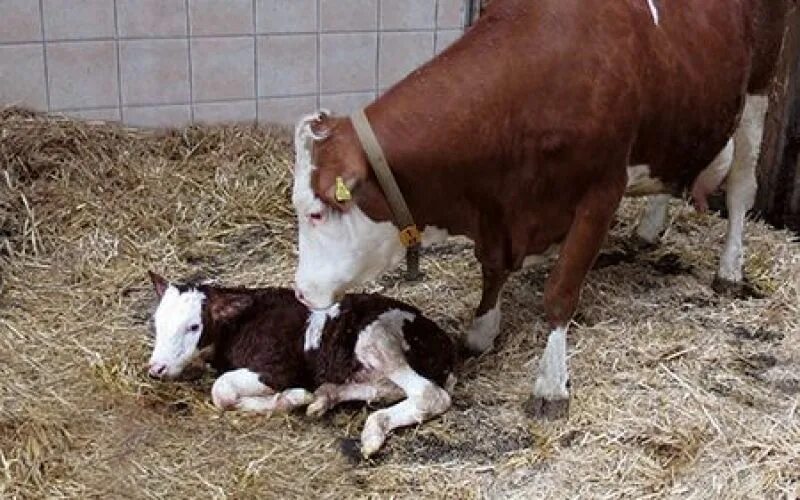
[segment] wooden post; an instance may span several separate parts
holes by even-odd
[[[757,175],[759,186],[755,209],[770,223],[780,227],[787,226],[800,231],[800,80],[800,18],[800,9],[795,9],[790,17],[784,39],[784,48],[780,59],[776,80],[770,93],[770,103],[765,125],[765,129]]]

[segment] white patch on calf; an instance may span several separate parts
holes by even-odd
[[[653,19],[654,24],[657,26],[659,25],[659,19],[660,21],[658,9],[655,4],[655,0],[647,0],[648,5]]]
[[[368,417],[361,435],[363,455],[369,456],[379,449],[392,429],[421,422],[431,417],[442,413],[448,409],[451,403],[450,396],[445,390],[419,374],[408,365],[403,351],[408,349],[403,337],[402,327],[404,322],[413,320],[414,315],[404,311],[393,310],[385,313],[361,332],[355,348],[357,358],[365,367],[387,378],[403,390],[408,398],[390,407],[377,411]]]
[[[625,193],[626,196],[638,196],[654,194],[659,194],[665,192],[665,187],[662,182],[658,179],[650,176],[651,170],[649,165],[636,165],[627,167],[627,185]]]
[[[154,316],[154,320],[156,333],[153,351],[150,358],[151,374],[159,376],[173,377],[179,375],[185,367],[198,353],[198,345],[203,328],[202,319],[202,307],[205,295],[194,289],[181,293],[174,285],[170,285],[163,294]],[[163,371],[158,370],[163,367]]]
[[[324,310],[312,310],[307,321],[304,339],[304,351],[309,351],[318,349],[321,343],[323,331],[328,319],[334,319],[340,315],[339,304],[333,306]]]
[[[265,396],[275,393],[272,389],[261,382],[258,374],[245,368],[238,369],[226,372],[216,379],[212,387],[212,400],[216,406],[223,409],[227,408],[236,407],[241,397]]]

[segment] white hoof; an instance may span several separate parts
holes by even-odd
[[[495,339],[499,335],[500,327],[501,314],[498,306],[483,315],[475,318],[471,327],[467,334],[465,342],[466,347],[473,352],[480,353],[486,352],[493,348]]]
[[[369,457],[378,451],[382,446],[385,441],[387,432],[387,428],[390,418],[379,410],[368,417],[361,435],[361,449],[363,457]]]

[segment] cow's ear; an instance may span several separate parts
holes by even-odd
[[[232,320],[241,314],[254,303],[251,295],[246,293],[223,293],[210,289],[207,295],[208,305],[208,309],[211,319],[216,322],[222,322]]]
[[[352,207],[356,200],[358,193],[359,187],[362,181],[356,171],[348,172],[336,172],[336,169],[317,169],[313,175],[313,182],[315,186],[315,190],[326,204],[340,211],[346,212]]]
[[[168,286],[168,282],[161,276],[157,274],[152,271],[148,271],[149,276],[152,283],[155,291],[158,297],[161,298],[164,294]]]

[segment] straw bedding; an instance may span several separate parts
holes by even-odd
[[[143,369],[150,352],[154,298],[145,274],[151,268],[173,278],[208,277],[227,284],[289,285],[295,261],[293,215],[289,202],[291,145],[284,132],[244,127],[191,128],[158,134],[103,124],[87,124],[9,109],[0,111],[0,485],[0,497],[261,498],[384,496],[543,498],[554,497],[796,497],[800,492],[800,245],[787,233],[749,222],[747,270],[753,292],[733,299],[715,294],[710,286],[726,224],[718,216],[697,214],[680,201],[673,202],[673,218],[661,247],[634,253],[627,244],[641,201],[626,201],[596,269],[589,275],[570,337],[573,398],[570,419],[550,424],[529,420],[523,410],[548,330],[542,320],[541,295],[548,265],[517,273],[506,288],[501,338],[495,351],[463,363],[452,409],[442,418],[391,436],[384,451],[370,462],[355,462],[343,451],[342,438],[356,438],[369,409],[352,404],[317,422],[296,414],[266,417],[219,412],[209,403],[211,376],[171,383],[149,380]],[[424,254],[425,282],[408,285],[397,271],[368,287],[414,303],[455,336],[462,335],[480,295],[480,276],[469,243],[455,238]]]

